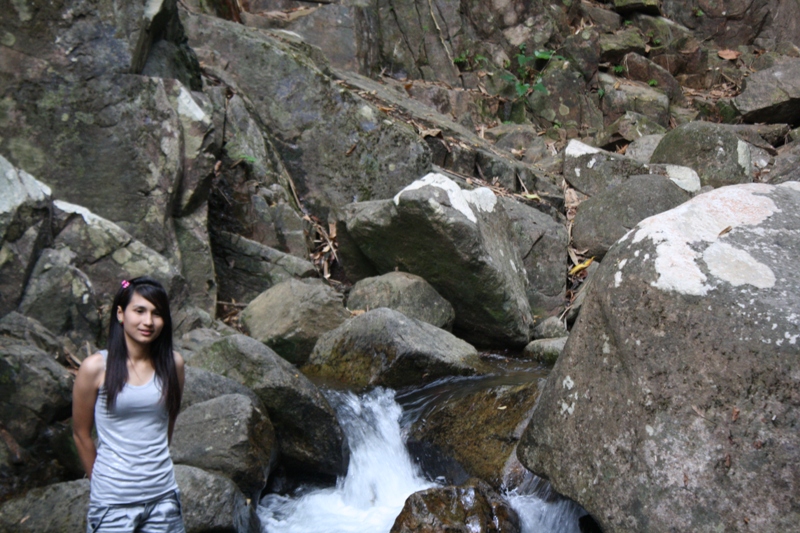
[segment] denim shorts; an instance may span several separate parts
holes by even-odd
[[[90,503],[87,515],[87,533],[185,533],[180,497],[180,492],[176,489],[153,501],[120,505],[101,505]]]

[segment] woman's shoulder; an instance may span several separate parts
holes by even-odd
[[[83,360],[80,367],[80,371],[92,375],[98,375],[104,372],[106,367],[106,354],[102,351],[89,356]]]

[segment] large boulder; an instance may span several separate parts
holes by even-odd
[[[719,188],[642,222],[610,250],[597,273],[565,350],[550,374],[532,418],[518,448],[519,458],[530,470],[549,479],[556,490],[582,504],[606,532],[738,530],[748,525],[766,531],[792,530],[800,517],[795,503],[800,460],[797,342],[800,337],[800,277],[787,267],[800,257],[800,186],[793,181],[782,185],[751,184]]]
[[[234,394],[247,396],[260,410],[263,406],[257,395],[250,389],[237,381],[198,367],[187,365],[185,369],[185,379],[181,405],[181,409],[184,410],[193,405],[220,397],[220,396]]]
[[[107,75],[147,72],[149,62],[158,54],[165,60],[171,55],[172,63],[185,63],[185,77],[178,77],[173,71],[164,77],[183,79],[195,89],[200,89],[200,81],[196,73],[196,60],[184,41],[184,36],[177,17],[177,3],[169,0],[160,0],[149,3],[134,2],[118,5],[110,1],[103,0],[79,6],[60,3],[47,4],[34,7],[27,4],[11,4],[8,8],[11,15],[0,20],[0,29],[8,36],[4,41],[4,60],[0,69],[0,84],[44,77],[57,76],[69,82],[79,81]],[[150,53],[162,46],[161,53]]]
[[[791,59],[770,68],[753,73],[746,79],[744,90],[732,100],[737,109],[742,115],[742,119],[747,122],[786,122],[794,124],[800,121],[800,59]]]
[[[170,449],[173,462],[197,467],[229,476],[249,498],[257,499],[266,485],[272,463],[277,455],[274,432],[267,414],[249,397],[239,394],[229,394],[195,404],[183,410],[176,422]]]
[[[691,168],[697,172],[703,186],[721,187],[727,185],[752,182],[750,145],[738,137],[734,129],[729,126],[698,121],[681,125],[665,135],[652,155],[649,162],[679,165]]]
[[[331,207],[344,205],[356,199],[365,200],[389,197],[430,169],[430,150],[412,129],[403,122],[386,120],[381,110],[331,80],[324,65],[317,65],[306,47],[294,46],[266,32],[208,16],[185,13],[181,16],[191,45],[197,52],[207,73],[224,80],[238,92],[249,97],[256,115],[265,127],[263,133],[275,141],[275,146],[293,180],[300,198],[311,212],[324,219]]]
[[[0,197],[0,248],[3,258],[0,262],[0,317],[17,308],[27,281],[26,277],[30,272],[41,248],[51,238],[49,223],[51,208],[51,191],[48,187],[23,170],[18,170],[0,154],[0,190],[4,191]]]
[[[349,204],[345,218],[347,230],[365,256],[383,273],[398,269],[421,276],[452,304],[456,312],[455,328],[470,340],[477,342],[503,342],[511,344],[527,343],[532,318],[526,292],[522,260],[510,234],[508,218],[502,205],[487,187],[466,191],[444,175],[432,173],[404,189],[391,200]]]
[[[535,317],[547,316],[557,312],[565,304],[566,286],[566,250],[570,239],[565,225],[547,214],[508,197],[504,197],[500,200],[511,222],[511,231],[527,276],[526,290],[531,311]]]
[[[488,387],[470,387],[468,383],[460,384],[458,392],[445,402],[438,402],[421,413],[410,429],[409,438],[412,443],[420,442],[432,447],[439,453],[456,460],[470,476],[477,477],[486,481],[496,490],[517,485],[522,469],[516,459],[516,447],[540,392],[535,376],[545,377],[546,371],[526,375],[526,382]]]
[[[236,234],[225,231],[212,229],[211,236],[215,267],[219,282],[218,299],[226,301],[249,302],[274,285],[291,278],[305,278],[317,276],[317,272],[312,263]]]
[[[58,483],[32,490],[22,496],[0,504],[0,531],[19,533],[66,533],[86,531],[86,514],[89,505],[90,483],[87,478],[75,481]]]
[[[574,247],[580,250],[586,250],[585,255],[601,259],[612,245],[640,221],[648,217],[668,210],[690,199],[690,195],[667,177],[656,175],[631,176],[622,184],[602,192],[581,203],[575,216],[572,231]]]
[[[451,304],[437,293],[434,288],[421,277],[404,272],[390,272],[381,276],[367,278],[355,283],[348,296],[347,306],[351,311],[362,310],[366,311],[383,307],[395,310],[410,318],[422,321],[446,330],[452,329],[455,313]]]
[[[409,318],[401,313],[385,308],[379,308],[355,317],[338,328],[327,333],[320,338],[303,370],[307,374],[333,380],[358,388],[381,385],[396,388],[428,382],[444,376],[457,375],[472,375],[483,367],[474,347],[443,330],[421,321]]]
[[[8,112],[10,119],[0,123],[0,134],[4,139],[0,149],[18,166],[33,174],[52,188],[54,197],[83,206],[102,217],[113,221],[129,233],[161,254],[173,254],[176,248],[174,230],[169,222],[174,196],[180,185],[182,146],[180,121],[169,100],[163,80],[131,75],[119,75],[94,80],[78,86],[51,84],[23,84],[13,95]]]
[[[645,174],[647,173],[647,166],[633,159],[622,156],[618,154],[602,150],[573,139],[569,143],[563,153],[564,157],[563,174],[567,183],[581,193],[587,196],[593,196],[618,186],[631,176]]]
[[[292,364],[302,365],[306,362],[321,334],[336,328],[351,315],[345,308],[342,295],[320,279],[299,280],[289,279],[272,287],[255,298],[241,313],[240,320],[252,337],[258,339]]]
[[[222,475],[211,473],[195,467],[184,465],[175,465],[175,478],[181,492],[181,501],[186,533],[252,533],[259,530],[259,523],[253,507],[249,505],[247,499],[232,480]]]
[[[333,475],[342,475],[346,472],[349,455],[346,441],[333,409],[317,388],[292,365],[262,343],[245,335],[232,335],[223,338],[204,348],[188,361],[189,366],[196,366],[232,379],[252,389],[265,405],[274,428],[281,455],[281,461],[292,466]]]
[[[73,265],[74,254],[68,249],[57,250],[48,248],[42,252],[32,272],[19,308],[21,312],[36,319],[57,335],[68,335],[79,344],[84,340],[96,342],[101,330],[101,318],[98,312],[99,307],[91,281],[87,275]]]
[[[436,533],[445,531],[455,533],[519,533],[521,529],[518,515],[502,497],[481,480],[473,479],[460,486],[437,487],[412,494],[406,501],[402,511],[393,525],[390,533]]]
[[[31,444],[45,428],[50,423],[68,418],[70,413],[73,377],[66,369],[56,361],[54,355],[25,340],[21,340],[12,336],[1,336],[0,342],[0,422],[11,438],[24,447]]]

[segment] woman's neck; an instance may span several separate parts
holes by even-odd
[[[150,345],[143,345],[136,342],[129,338],[126,338],[126,343],[128,358],[133,362],[138,362],[151,359]]]

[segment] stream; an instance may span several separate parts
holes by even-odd
[[[289,495],[269,494],[262,498],[258,510],[264,533],[389,533],[408,496],[415,492],[438,486],[437,482],[425,478],[406,448],[404,431],[415,420],[455,395],[465,394],[477,388],[531,381],[530,371],[513,371],[500,375],[477,378],[449,378],[401,395],[390,389],[377,388],[360,396],[348,391],[326,391],[326,396],[334,408],[350,445],[351,455],[347,474],[332,487],[304,487]],[[509,488],[504,495],[519,515],[523,533],[579,533],[578,519],[586,512],[570,500],[550,497],[549,485],[531,474],[519,486]]]

